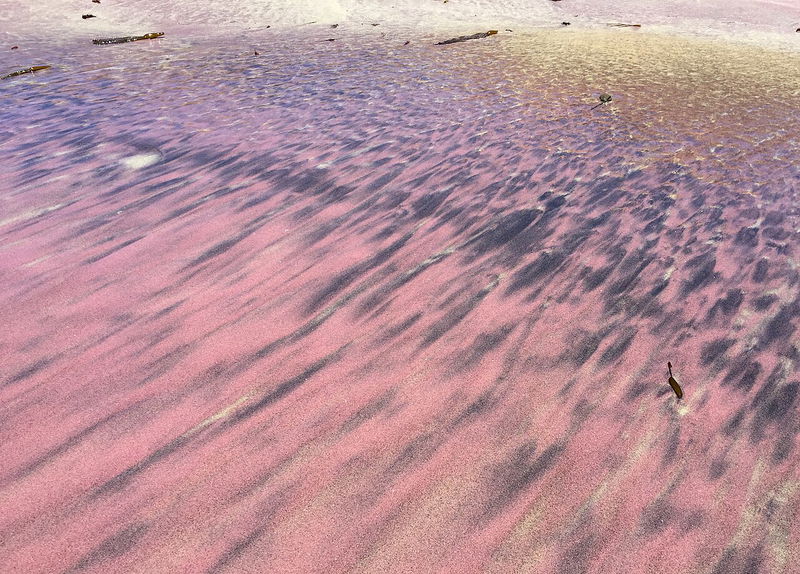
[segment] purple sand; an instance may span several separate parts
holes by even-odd
[[[55,68],[0,83],[0,169],[0,351],[0,558],[8,571],[181,572],[478,572],[790,572],[800,549],[797,435],[798,285],[798,57],[711,42],[615,33],[545,33],[449,46],[344,38],[328,44],[310,32],[247,45],[162,40],[101,48],[72,44],[38,47],[37,55]],[[667,383],[667,360],[686,394],[679,402]],[[589,113],[603,91],[614,99]]]

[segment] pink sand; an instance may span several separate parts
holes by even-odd
[[[666,8],[639,12],[638,4],[618,2],[601,13],[593,4],[565,1],[538,7],[540,16],[583,13],[576,28],[532,22],[524,29],[454,46],[434,46],[467,12],[414,34],[408,21],[356,27],[368,2],[327,3],[328,12],[346,8],[342,27],[290,25],[300,10],[268,30],[215,38],[181,35],[201,18],[189,3],[174,9],[187,17],[160,40],[96,48],[70,24],[57,40],[5,29],[6,38],[20,44],[10,68],[48,61],[53,69],[0,82],[5,105],[0,115],[0,345],[0,561],[7,572],[26,572],[795,572],[800,548],[797,435],[798,277],[794,260],[798,222],[798,62],[791,34],[777,29],[797,8],[768,2],[756,18],[739,3],[729,13],[760,47],[724,41],[721,2],[692,12],[693,36],[664,35],[675,22]],[[103,1],[118,16],[140,9],[142,34],[167,7],[142,1],[120,7]],[[658,30],[608,29],[603,20],[646,16]],[[667,384],[667,360],[686,395],[678,401]],[[601,91],[613,94],[612,102],[590,111]],[[23,13],[22,30],[36,23]]]

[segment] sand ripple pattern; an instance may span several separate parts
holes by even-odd
[[[429,39],[343,37],[327,43],[321,33],[283,34],[223,46],[175,40],[100,51],[53,46],[62,63],[47,73],[3,82],[0,136],[0,351],[0,558],[9,572],[169,572],[789,572],[798,561],[798,326],[800,283],[798,269],[800,88],[797,57],[705,42],[616,33],[552,31],[524,37],[509,35],[442,48]],[[686,395],[678,402],[666,381],[668,360]],[[613,102],[588,112],[601,91],[614,94]]]

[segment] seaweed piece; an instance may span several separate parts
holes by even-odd
[[[498,33],[498,30],[489,30],[490,31],[465,36],[461,36],[442,41],[435,44],[438,45],[444,45],[461,42],[468,41],[468,40],[484,38]]]
[[[48,69],[52,66],[46,65],[40,65],[38,66],[34,66],[24,69],[16,71],[1,77],[0,79],[5,79],[30,73],[33,73],[40,70]]]
[[[617,23],[607,23],[608,26],[617,27],[624,27],[641,28],[641,24],[637,24]]]
[[[82,14],[82,19],[96,18],[98,16],[96,16],[92,14],[84,14],[83,16]]]
[[[95,39],[91,42],[98,45],[117,44],[142,40],[146,40],[158,38],[164,36],[164,32],[158,32],[154,33],[150,33],[138,36],[131,36],[112,38]]]
[[[100,4],[101,2],[101,0],[92,0],[93,4],[94,3]]]
[[[674,378],[672,374],[671,366],[671,362],[668,362],[669,377],[668,382],[675,393],[680,400],[683,396],[683,392],[679,384]]]

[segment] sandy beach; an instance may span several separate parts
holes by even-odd
[[[0,76],[41,64],[50,68],[0,79],[0,449],[0,562],[3,572],[527,573],[787,573],[800,563],[798,418],[800,181],[800,8],[791,2],[474,1],[187,2],[56,0],[44,6],[0,0]],[[156,33],[164,36],[120,44],[92,44],[93,39]],[[499,33],[450,45],[437,42],[490,30]]]
[[[701,34],[722,37],[729,41],[753,43],[776,48],[799,49],[795,30],[800,27],[800,8],[792,0],[751,0],[745,1],[713,0],[675,0],[663,1],[615,0],[609,3],[589,0],[395,0],[388,2],[377,0],[274,0],[267,2],[219,0],[167,3],[154,0],[104,1],[98,4],[82,0],[53,0],[45,5],[3,0],[0,4],[0,36],[7,40],[48,35],[63,37],[99,33],[129,34],[132,29],[162,30],[166,32],[210,36],[232,36],[270,29],[283,30],[315,25],[323,26],[338,25],[349,32],[367,33],[375,23],[391,31],[421,36],[444,31],[462,32],[464,28],[528,30],[560,25],[564,20],[579,28],[603,27],[610,22],[643,24],[650,31],[683,34]],[[90,13],[98,17],[83,21],[79,16]]]

